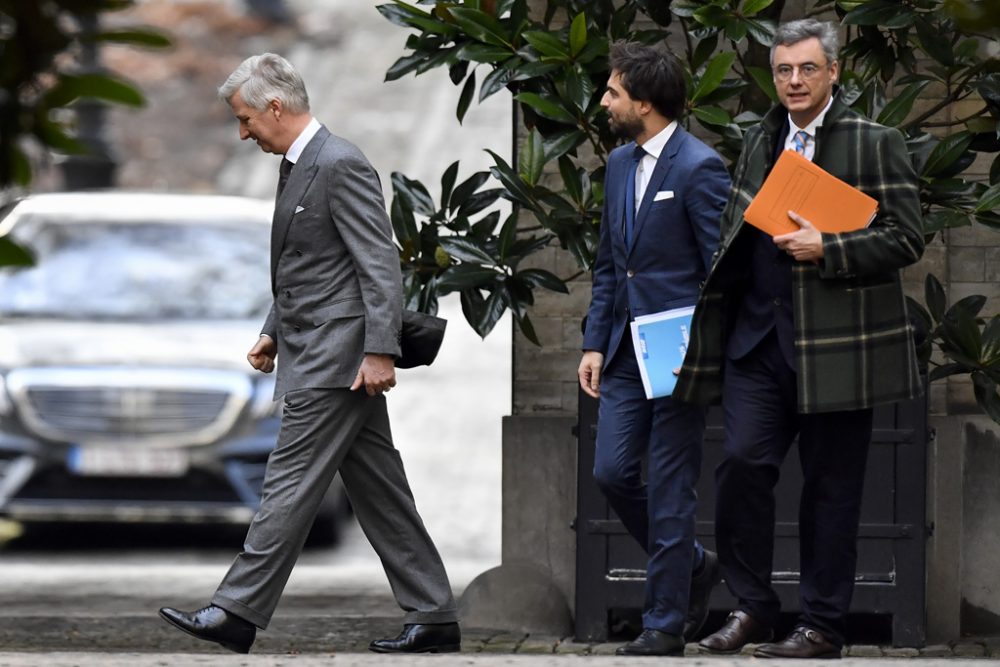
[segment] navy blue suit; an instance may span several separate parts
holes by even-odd
[[[730,188],[729,176],[719,154],[678,126],[661,152],[637,212],[634,208],[634,176],[639,157],[634,142],[615,150],[609,155],[605,180],[605,203],[583,349],[603,353],[594,477],[629,532],[649,553],[643,627],[681,636],[688,604],[691,571],[701,560],[701,547],[695,542],[696,483],[700,472],[704,409],[665,398],[646,400],[632,345],[629,323],[637,316],[695,304],[718,245],[720,219]],[[648,457],[646,480],[642,479],[642,461]]]

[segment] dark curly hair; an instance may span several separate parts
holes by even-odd
[[[681,66],[673,55],[665,51],[635,42],[617,41],[610,46],[610,68],[620,73],[622,85],[633,100],[649,102],[661,115],[676,121],[682,117],[686,102],[686,84]]]

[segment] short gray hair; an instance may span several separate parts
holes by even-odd
[[[836,26],[831,22],[823,22],[809,18],[784,23],[777,28],[770,52],[770,62],[773,66],[775,50],[777,46],[790,46],[813,37],[818,38],[829,66],[838,60],[839,38]]]
[[[218,89],[218,97],[227,102],[239,91],[243,100],[250,107],[259,111],[265,110],[272,100],[279,100],[285,109],[292,113],[305,113],[309,111],[309,98],[302,78],[292,65],[281,56],[271,53],[266,53],[245,59]]]

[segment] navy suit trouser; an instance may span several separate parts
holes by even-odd
[[[716,471],[716,529],[719,557],[727,584],[742,610],[761,622],[774,626],[781,604],[771,585],[775,530],[775,500],[773,491],[783,462],[796,435],[803,479],[799,510],[801,624],[820,631],[836,644],[843,644],[846,618],[853,592],[857,555],[856,545],[866,463],[872,428],[872,409],[805,414],[797,411],[796,372],[788,366],[773,330],[751,352],[737,360],[726,360],[722,402],[725,424],[724,457]]]
[[[643,627],[681,636],[687,610],[692,569],[702,561],[702,547],[695,541],[696,485],[700,473],[702,441],[705,421],[703,408],[662,398],[650,400],[646,398],[630,340],[625,339],[601,377],[594,474],[598,484],[628,531],[648,553],[646,596],[643,618]],[[642,475],[642,462],[648,458],[646,480]]]

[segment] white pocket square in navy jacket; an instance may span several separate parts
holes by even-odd
[[[660,201],[670,199],[674,197],[674,191],[664,190],[666,191],[659,191],[655,194],[653,202]]]

